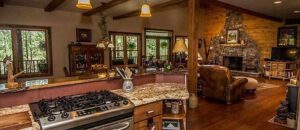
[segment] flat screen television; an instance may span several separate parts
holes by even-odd
[[[298,48],[279,48],[276,47],[272,48],[272,50],[271,59],[277,61],[293,61],[297,60],[297,56],[299,55],[300,49]]]

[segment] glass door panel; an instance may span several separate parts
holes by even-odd
[[[155,60],[157,57],[157,44],[156,39],[152,39],[148,38],[146,40],[146,57],[148,61],[152,56]]]
[[[159,46],[160,52],[159,50],[160,56],[159,54],[159,59],[164,61],[169,59],[169,49],[170,41],[167,39],[159,39]]]
[[[113,50],[112,51],[112,65],[123,65],[125,61],[124,60],[124,36],[120,35],[116,35],[114,40],[115,42],[114,41],[115,45],[115,49]]]
[[[126,36],[127,50],[128,64],[138,64],[138,37],[136,36]]]

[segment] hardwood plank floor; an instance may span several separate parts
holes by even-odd
[[[290,130],[287,128],[268,123],[267,121],[275,115],[277,107],[280,105],[280,101],[285,99],[286,91],[286,82],[279,80],[258,79],[261,82],[270,83],[280,85],[280,87],[256,91],[256,96],[251,96],[247,95],[244,101],[237,102],[231,105],[225,105],[224,103],[215,101],[208,99],[204,99],[201,97],[199,97],[199,107],[195,109],[188,109],[187,118],[187,129],[190,130]]]

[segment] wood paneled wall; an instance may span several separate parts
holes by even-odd
[[[243,23],[246,31],[251,38],[256,41],[258,45],[261,49],[261,65],[262,67],[264,58],[270,58],[271,56],[271,49],[272,47],[276,47],[277,43],[277,31],[278,27],[283,26],[283,23],[269,20],[246,14],[242,14],[243,18]],[[205,14],[204,18],[205,18],[204,24],[205,22],[204,31],[204,37],[209,44],[210,39],[216,36],[218,36],[221,31],[224,27],[225,22],[226,18],[227,9],[221,7],[210,5],[205,10]]]

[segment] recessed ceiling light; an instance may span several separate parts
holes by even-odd
[[[281,0],[277,0],[272,3],[276,4],[281,4],[283,2]]]
[[[295,10],[294,12],[295,14],[299,14],[300,12],[300,10]]]

